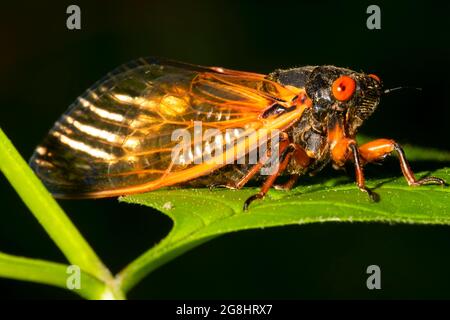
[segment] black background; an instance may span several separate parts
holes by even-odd
[[[364,133],[377,137],[391,137],[403,142],[448,149],[449,101],[449,3],[425,1],[376,1],[381,8],[382,30],[366,29],[366,9],[373,1],[167,1],[27,2],[2,3],[0,13],[0,125],[24,157],[28,158],[54,122],[73,100],[95,81],[120,64],[141,56],[155,55],[191,63],[266,73],[278,68],[306,65],[332,64],[379,75],[387,87],[408,86],[422,87],[423,91],[403,91],[384,97],[378,110],[362,129]],[[236,233],[224,236],[193,250],[155,271],[128,295],[132,298],[450,298],[450,231],[448,227],[348,223],[342,224],[327,223],[318,225],[294,226]],[[92,201],[60,201],[63,207],[105,263],[115,272],[164,236],[172,225],[168,218],[147,208],[123,204],[112,199]],[[0,250],[8,253],[65,262],[64,258],[26,208],[2,175],[0,181]],[[78,298],[64,290],[36,284],[0,279],[0,295],[10,298]],[[82,30],[69,32],[66,27],[66,7],[77,3],[81,8]],[[366,266],[378,264],[382,271],[382,290],[370,291],[366,288]],[[386,168],[400,176],[397,166],[387,164]],[[384,167],[376,167],[370,174],[378,174]],[[414,166],[425,170],[427,165],[418,163]]]

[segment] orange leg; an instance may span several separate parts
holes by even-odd
[[[210,190],[217,187],[222,187],[230,189],[240,189],[254,176],[255,176],[264,165],[267,161],[270,156],[270,155],[271,154],[267,155],[263,158],[248,171],[239,181],[235,182],[231,182],[226,184],[213,185],[209,186]]]
[[[355,167],[356,181],[358,186],[361,191],[366,192],[373,201],[377,201],[379,199],[378,195],[368,188],[367,188],[365,184],[365,180],[363,170],[363,166],[357,145],[355,140],[351,138],[346,137],[344,131],[343,127],[341,123],[337,123],[328,133],[328,140],[330,144],[331,157],[336,167],[342,167],[352,156]]]
[[[378,139],[367,143],[359,147],[359,152],[363,161],[366,162],[370,162],[382,159],[394,151],[398,153],[400,164],[401,169],[405,178],[410,186],[417,186],[429,183],[436,184],[445,185],[445,180],[435,177],[427,177],[420,179],[416,179],[405,156],[404,152],[400,145],[393,140],[387,139]]]
[[[259,193],[255,194],[247,199],[244,204],[243,211],[247,211],[250,204],[252,202],[255,200],[264,198],[265,194],[267,193],[274,183],[276,179],[286,168],[292,156],[296,150],[297,146],[291,143],[282,151],[280,156],[281,162],[278,167],[277,171],[274,174],[270,175],[264,183]]]
[[[293,159],[295,160],[296,164],[302,167],[302,168],[306,168],[310,163],[311,159],[303,148],[297,145],[295,150],[293,154]],[[274,185],[274,188],[278,190],[290,190],[294,186],[297,181],[299,177],[299,174],[292,174],[287,182],[281,185]]]
[[[287,190],[285,191],[291,190],[297,181],[299,177],[299,174],[294,174],[290,176],[288,181],[286,182],[287,183],[274,185],[274,188],[277,190]]]
[[[303,148],[298,145],[295,145],[295,150],[292,156],[294,157],[295,163],[303,168],[306,168],[311,163],[311,159]],[[286,183],[279,185],[275,185],[274,188],[278,190],[291,190],[297,181],[299,176],[301,175],[298,174],[294,174],[289,177],[289,179]]]
[[[250,171],[246,173],[246,175],[237,182],[234,187],[237,189],[240,189],[261,169],[271,156],[271,154],[270,149],[266,154],[256,165],[252,167]],[[284,140],[280,142],[280,148],[279,152],[281,153],[287,148],[289,144],[289,140]],[[287,137],[284,138],[287,139]]]
[[[360,190],[367,193],[371,199],[372,200],[376,202],[380,199],[379,198],[378,194],[374,192],[365,185],[365,179],[363,171],[363,167],[361,163],[361,160],[360,155],[358,151],[358,148],[355,143],[350,143],[349,147],[352,152],[354,163],[355,164],[356,182]]]
[[[210,189],[218,187],[224,187],[230,189],[240,189],[246,185],[260,170],[264,165],[271,157],[271,152],[269,149],[266,154],[258,161],[258,163],[253,166],[240,180],[236,182],[232,182],[225,185],[214,185],[210,186]],[[283,133],[281,137],[279,151],[280,155],[288,146],[290,142],[289,142],[287,134]]]

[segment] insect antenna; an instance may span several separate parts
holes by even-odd
[[[400,86],[398,87],[397,87],[389,89],[384,90],[383,93],[385,94],[392,93],[390,92],[406,89],[412,89],[420,91],[422,91],[422,88],[416,87]]]

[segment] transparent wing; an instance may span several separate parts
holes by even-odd
[[[280,127],[293,120],[261,119],[262,112],[275,103],[289,101],[295,96],[294,92],[266,79],[264,75],[216,68],[210,68],[148,58],[138,60],[120,67],[95,84],[76,100],[55,124],[41,145],[37,147],[30,161],[32,167],[48,188],[55,196],[68,198],[91,197],[105,197],[146,191],[186,181],[205,175],[222,166],[217,164],[200,164],[193,161],[199,155],[194,147],[190,153],[179,155],[175,162],[171,152],[179,142],[171,136],[177,130],[185,130],[194,137],[194,125],[197,121],[202,123],[203,130],[216,129],[223,133],[224,140],[236,140],[245,131],[266,127],[272,121],[272,127]],[[242,128],[237,135],[227,134],[227,129]],[[201,152],[212,141],[201,139]]]

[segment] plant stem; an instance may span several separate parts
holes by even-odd
[[[167,245],[165,239],[161,243],[150,249],[134,260],[123,269],[116,277],[116,278],[124,293],[128,292],[145,277],[157,268],[188,251],[210,240],[215,237],[208,237],[203,239],[199,239],[195,241],[189,241],[189,238],[184,240]]]
[[[84,271],[108,284],[115,283],[109,270],[103,264],[89,245],[58,204],[46,189],[17,151],[4,133],[0,127],[0,169],[14,188],[24,202],[51,238],[61,250],[71,264],[79,266]]]
[[[0,252],[0,276],[3,277],[19,280],[29,281],[51,285],[66,289],[68,289],[67,280],[70,275],[67,271],[68,265],[40,260],[14,256]],[[81,271],[80,276],[80,285],[79,289],[72,289],[71,291],[87,299],[106,299],[119,298],[112,292],[110,288],[101,281],[87,273]]]

